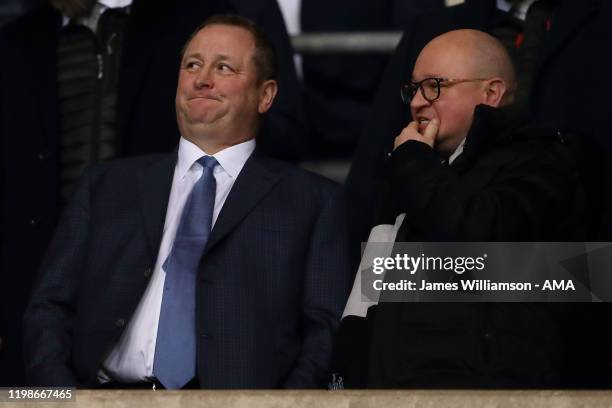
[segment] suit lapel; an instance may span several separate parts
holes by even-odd
[[[269,166],[266,166],[266,160],[254,153],[247,161],[230,192],[214,226],[210,237],[205,248],[204,255],[210,251],[214,246],[237,226],[272,188],[280,180],[280,174]]]
[[[168,203],[177,156],[176,152],[173,154],[167,155],[143,169],[139,176],[138,182],[140,203],[144,219],[145,228],[147,233],[152,254],[156,257],[161,241]]]

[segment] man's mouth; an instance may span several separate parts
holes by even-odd
[[[417,119],[418,129],[419,133],[423,133],[427,127],[431,120],[425,117],[418,117]]]
[[[205,99],[219,101],[221,100],[218,97],[210,95],[197,95],[199,96],[194,96],[189,98],[189,100]]]

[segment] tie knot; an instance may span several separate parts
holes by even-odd
[[[216,159],[212,156],[204,156],[197,160],[197,161],[204,169],[208,169],[213,170],[214,168],[218,163]]]

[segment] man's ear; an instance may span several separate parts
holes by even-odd
[[[493,78],[485,82],[485,92],[483,104],[488,105],[494,107],[498,107],[502,102],[502,100],[507,92],[508,91],[507,86],[504,80],[500,78]]]
[[[261,114],[267,112],[271,106],[273,102],[278,90],[278,86],[276,80],[265,80],[260,86],[260,91],[258,111]]]

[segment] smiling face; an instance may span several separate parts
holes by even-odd
[[[276,93],[276,82],[272,80],[263,81],[259,80],[258,71],[254,60],[255,42],[250,32],[241,27],[219,24],[206,25],[195,35],[186,48],[181,64],[175,103],[177,114],[177,119],[182,136],[202,147],[210,154],[222,149],[255,137],[259,122],[259,116],[269,109]]]

